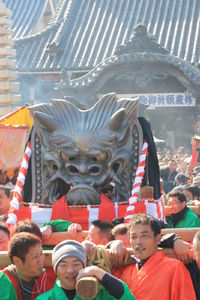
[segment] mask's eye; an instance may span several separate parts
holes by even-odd
[[[103,153],[101,154],[100,154],[96,156],[92,156],[91,159],[93,162],[101,162],[105,161],[106,157],[106,155],[107,154]]]
[[[94,174],[98,174],[101,170],[102,169],[97,166],[94,166],[90,168],[89,171],[90,173],[96,175]]]
[[[71,162],[75,160],[75,156],[72,156],[71,154],[71,156],[63,152],[60,152],[60,156],[62,160],[62,161],[66,162],[70,161]]]
[[[75,157],[73,156],[69,156],[69,161],[74,161],[75,159]]]

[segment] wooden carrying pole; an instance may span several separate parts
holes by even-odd
[[[196,232],[200,231],[200,227],[196,227],[194,228],[174,228],[162,229],[161,232],[162,235],[170,233],[174,233],[178,235],[180,237],[185,241],[188,242],[192,242],[195,234],[196,234]]]
[[[3,268],[8,266],[11,262],[7,254],[7,251],[0,251],[0,267]],[[43,250],[44,256],[44,267],[52,267],[52,250]],[[167,256],[175,258],[175,255],[173,250],[171,249],[163,249],[165,253]],[[131,248],[127,250],[129,250],[130,254],[132,254],[132,250]]]
[[[68,232],[61,232],[53,233],[49,239],[45,242],[45,245],[55,245],[64,240],[73,239],[77,240],[77,241],[81,242],[87,237],[88,233],[88,231],[83,231],[79,233],[77,233],[76,237],[74,237]],[[193,238],[197,231],[200,231],[200,228],[170,228],[166,229],[162,229],[161,232],[162,235],[169,233],[175,233],[179,236],[185,241],[190,242],[192,242]]]
[[[81,242],[86,239],[86,238],[88,235],[88,231],[82,231],[76,234],[78,235],[74,236],[68,232],[67,231],[65,232],[58,232],[52,233],[52,234],[49,239],[45,242],[45,245],[56,245],[64,240],[68,240],[70,239],[75,240]]]

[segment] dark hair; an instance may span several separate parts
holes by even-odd
[[[128,223],[123,223],[116,225],[112,230],[112,234],[114,238],[117,234],[123,235],[127,233],[128,231],[128,225],[129,227]]]
[[[8,198],[10,195],[11,190],[12,190],[10,186],[6,185],[0,184],[0,191],[1,189],[4,190],[5,193]]]
[[[95,220],[93,221],[92,222],[92,226],[93,224],[96,228],[97,227],[102,230],[107,229],[112,229],[114,227],[112,223],[106,221],[100,220]]]
[[[100,191],[105,194],[109,193],[110,191],[112,194],[113,190],[113,186],[110,184],[108,184],[100,188]]]
[[[178,199],[181,203],[185,201],[186,202],[187,202],[186,197],[183,193],[176,190],[173,191],[172,191],[168,194],[168,198],[173,197],[177,197]]]
[[[98,228],[99,228],[101,234],[102,232],[105,236],[106,234],[106,236],[108,240],[111,240],[112,235],[111,231],[114,226],[113,227],[112,223],[106,221],[100,220],[94,220],[93,222],[92,220],[92,225]]]
[[[26,232],[31,233],[35,235],[41,239],[42,241],[42,234],[39,227],[36,223],[32,222],[31,222],[27,220],[28,221],[22,221],[18,222],[16,226],[15,225],[14,233],[12,234],[17,234],[22,232]]]
[[[10,241],[8,245],[8,255],[12,263],[13,263],[13,257],[15,256],[21,259],[23,263],[25,262],[25,258],[30,248],[33,247],[38,244],[41,244],[41,242],[40,238],[33,234],[25,232],[20,232],[22,233],[15,234]]]
[[[189,187],[185,187],[184,190],[189,191],[192,195],[194,197],[198,197],[198,200],[200,195],[200,190],[198,186],[187,186]]]
[[[176,163],[175,159],[170,159],[169,163],[175,163],[176,165]]]
[[[100,220],[94,220],[93,222],[92,220],[92,225],[94,225],[94,226],[99,228],[99,229],[103,231],[108,229],[112,229],[114,227],[112,223],[106,221]]]
[[[149,225],[154,233],[154,237],[155,236],[161,233],[161,228],[159,222],[153,217],[149,215],[145,214],[137,214],[130,220],[128,230],[130,234],[130,229],[135,225],[140,224],[145,225]]]
[[[169,177],[170,171],[169,167],[165,166],[164,166],[160,168],[160,174],[161,178],[166,179],[170,178]]]
[[[178,173],[175,178],[175,181],[179,181],[181,183],[186,183],[188,180],[190,178],[181,173]]]
[[[7,226],[2,222],[0,222],[0,230],[6,233],[10,239],[10,232]]]
[[[114,226],[124,223],[124,218],[119,218],[121,219],[113,219],[112,222],[113,227]]]

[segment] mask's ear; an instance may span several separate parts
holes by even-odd
[[[158,200],[161,196],[160,185],[160,174],[158,161],[157,156],[156,148],[153,137],[151,129],[150,124],[145,118],[139,116],[138,120],[141,126],[142,127],[144,140],[148,143],[148,171],[149,185],[154,187],[154,191],[153,198]],[[142,186],[147,185],[147,182],[145,182],[146,176],[144,176],[144,180],[143,181]]]

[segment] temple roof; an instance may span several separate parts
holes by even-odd
[[[28,37],[17,39],[15,44],[17,51],[18,70],[26,72],[49,71],[61,71],[62,69],[78,71],[86,71],[90,70],[101,62],[117,53],[121,44],[126,44],[131,38],[134,28],[140,24],[144,25],[147,29],[148,34],[153,35],[157,43],[170,54],[199,67],[200,59],[200,0],[181,1],[167,0],[103,0],[99,1],[95,0],[59,0],[56,9],[56,13],[45,30],[35,35]],[[13,2],[28,3],[32,9],[30,16],[34,21],[36,12],[41,10],[40,6],[43,1],[37,0],[22,0],[18,1],[4,0],[4,2]],[[13,29],[20,25],[24,31],[27,30],[22,17]],[[23,4],[20,8],[16,8],[17,11],[23,10]]]
[[[47,4],[49,0],[2,0],[2,1],[9,10],[10,8],[11,14],[12,25],[11,28],[14,33],[13,38],[21,38],[30,35],[35,28],[38,23],[43,15],[45,11]]]

